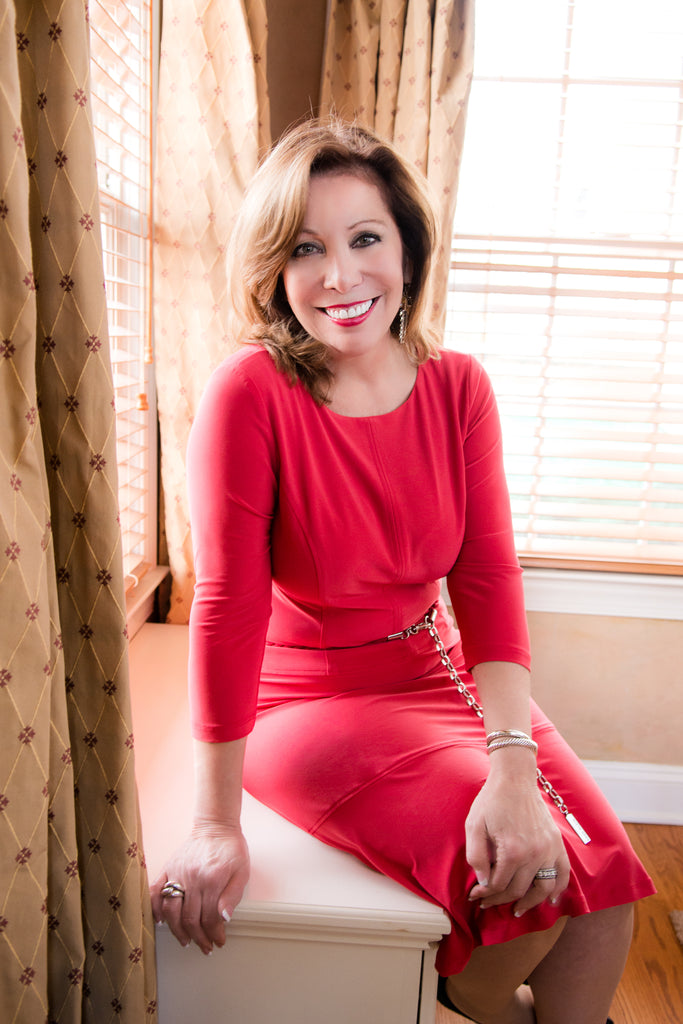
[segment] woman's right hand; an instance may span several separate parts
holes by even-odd
[[[215,945],[221,948],[225,942],[225,927],[242,897],[249,875],[249,854],[245,838],[239,827],[211,822],[196,822],[188,839],[171,857],[162,872],[150,888],[154,918],[158,922],[166,922],[174,935],[184,947],[193,940],[205,954],[209,954]],[[163,897],[160,890],[169,882],[176,882],[185,892],[184,897]]]

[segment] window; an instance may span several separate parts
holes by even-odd
[[[519,0],[478,0],[475,66],[456,216],[445,344],[478,355],[490,373],[499,401],[518,550],[525,564],[620,569],[683,573],[683,314],[683,6],[670,0],[652,0],[646,7],[627,0],[616,6],[612,0]]]
[[[135,582],[148,564],[155,564],[156,514],[154,496],[155,417],[149,391],[151,354],[150,249],[151,142],[152,138],[151,101],[152,54],[151,0],[95,0],[90,7],[91,41],[91,80],[109,322],[109,331],[117,416],[117,450],[124,567],[129,583]]]

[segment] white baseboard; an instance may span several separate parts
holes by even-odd
[[[584,764],[607,798],[620,819],[625,822],[683,826],[683,766],[675,766],[644,763],[614,762],[585,760]]]

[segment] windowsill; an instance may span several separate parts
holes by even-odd
[[[583,614],[683,621],[683,576],[652,575],[552,569],[529,568],[524,571],[524,586],[527,611],[572,614]]]
[[[127,591],[126,598],[127,625],[129,642],[151,615],[154,608],[154,594],[156,589],[169,572],[169,566],[151,566],[136,584]]]

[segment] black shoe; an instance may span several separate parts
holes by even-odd
[[[437,1001],[453,1012],[457,1013],[466,1019],[472,1021],[473,1019],[465,1014],[454,1005],[448,995],[446,989],[446,978],[439,975],[437,990]],[[606,1024],[614,1024],[611,1018],[607,1018]]]
[[[446,989],[446,978],[439,975],[437,990],[437,1001],[450,1010],[459,1014],[467,1020],[474,1020],[465,1014],[453,1004],[448,995]]]

